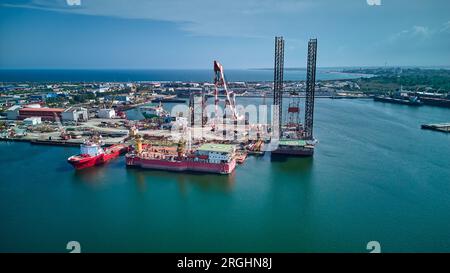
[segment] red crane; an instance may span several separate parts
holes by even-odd
[[[215,60],[214,63],[214,67],[215,79],[214,77],[215,92],[214,97],[215,95],[215,119],[219,118],[218,117],[219,93],[219,89],[222,88],[224,89],[226,97],[225,100],[225,105],[224,112],[227,105],[230,109],[232,114],[232,118],[234,121],[243,119],[237,112],[234,92],[229,90],[228,89],[227,83],[225,79],[223,66],[219,62]],[[213,131],[215,128],[215,123],[213,120]],[[225,117],[225,111],[224,114]]]

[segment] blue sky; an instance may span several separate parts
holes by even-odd
[[[375,66],[392,65],[418,65],[423,66],[450,65],[450,1],[442,0],[275,0],[79,0],[0,0],[0,68],[139,68],[210,68],[213,59],[218,59],[228,68],[264,68],[273,66],[274,35],[285,36],[285,67],[305,67],[307,40],[312,37],[318,38],[318,66]]]

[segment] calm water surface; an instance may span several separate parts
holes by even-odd
[[[35,146],[25,143],[0,143],[0,251],[65,252],[65,244],[71,240],[79,241],[84,252],[192,252],[196,251],[273,252],[366,252],[367,241],[378,240],[384,252],[450,251],[450,134],[420,130],[420,124],[450,121],[450,109],[423,107],[419,108],[374,102],[370,100],[341,100],[319,99],[316,105],[315,135],[320,141],[313,159],[292,158],[285,161],[271,161],[269,156],[251,157],[230,176],[172,173],[157,171],[126,169],[123,157],[105,166],[76,172],[65,162],[66,158],[78,152],[77,148]]]
[[[27,81],[36,82],[61,82],[104,81],[119,81],[123,82],[130,81],[188,81],[209,82],[213,81],[214,74],[212,69],[153,69],[131,70],[85,70],[81,69],[77,70],[64,70],[34,69],[14,70],[0,69],[0,81],[9,82],[23,82]],[[267,69],[226,69],[227,80],[232,81],[273,81],[273,70]],[[317,80],[352,79],[371,76],[366,75],[347,73],[339,73],[344,68],[317,68]],[[284,76],[284,80],[305,80],[306,76],[306,69],[294,70],[290,70],[286,69]]]

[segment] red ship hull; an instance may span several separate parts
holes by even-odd
[[[74,157],[70,157],[67,162],[72,165],[75,169],[82,169],[91,167],[102,164],[104,163],[103,156],[103,154],[96,156],[82,155],[78,155]]]
[[[185,161],[171,161],[154,159],[144,158],[134,155],[126,155],[126,162],[127,166],[134,167],[138,167],[148,169],[153,169],[171,171],[181,172],[185,171],[204,172],[225,174],[229,174],[234,170],[236,163],[234,159],[228,163],[209,163],[205,162]]]
[[[105,152],[96,156],[82,155],[84,154],[72,156],[68,158],[68,163],[72,165],[77,170],[91,167],[103,164],[109,161],[118,157],[122,154],[126,153],[129,149],[129,147],[124,145],[119,144],[117,145],[113,145],[105,149]]]

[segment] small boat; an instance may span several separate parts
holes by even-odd
[[[245,152],[239,152],[241,153],[237,153],[236,156],[236,162],[239,164],[243,164],[245,161],[247,157],[247,153]]]

